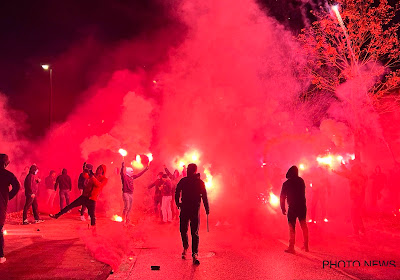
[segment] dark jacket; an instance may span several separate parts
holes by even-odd
[[[122,189],[123,193],[127,193],[132,194],[134,189],[133,182],[133,180],[138,178],[144,174],[148,169],[148,168],[145,169],[136,175],[130,176],[127,175],[125,171],[125,167],[122,167],[120,172],[122,184]]]
[[[67,174],[67,170],[63,168],[62,173],[62,174],[57,177],[56,182],[54,186],[55,191],[59,185],[60,190],[69,190],[69,192],[72,188],[72,185],[70,176]]]
[[[20,185],[17,179],[14,174],[7,170],[3,168],[0,168],[0,226],[3,226],[5,222],[8,202],[10,200],[17,194],[20,188]],[[12,186],[12,190],[10,192],[9,189],[10,184]]]
[[[30,168],[29,173],[25,179],[24,184],[25,191],[25,195],[26,197],[30,197],[33,194],[37,195],[38,189],[39,180],[37,179],[35,174],[38,168],[37,169],[36,165],[32,165]]]
[[[289,209],[295,210],[302,209],[306,208],[305,185],[304,180],[298,176],[298,170],[296,166],[292,166],[288,171],[286,175],[287,180],[283,184],[280,196],[280,205],[282,210],[285,210],[285,200],[287,199]]]
[[[209,205],[207,195],[207,193],[204,182],[194,174],[195,175],[190,175],[181,179],[178,184],[175,193],[175,199],[176,205],[181,207],[181,213],[186,214],[190,214],[194,215],[199,213],[200,205],[202,199],[207,214],[209,214]],[[182,201],[179,202],[180,196]]]

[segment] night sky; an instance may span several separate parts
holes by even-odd
[[[186,30],[184,25],[172,11],[177,1],[146,0],[126,1],[109,1],[105,0],[87,1],[76,0],[66,1],[53,1],[3,1],[0,5],[0,91],[8,95],[11,107],[25,112],[28,117],[28,123],[31,129],[27,133],[33,137],[42,136],[48,126],[49,75],[39,66],[44,63],[50,63],[54,70],[54,120],[63,121],[83,97],[79,95],[100,79],[106,80],[115,70],[122,69],[134,70],[140,67],[151,72],[151,67],[166,58],[169,47],[179,44],[184,39]],[[296,34],[304,27],[302,15],[300,11],[302,0],[258,0],[259,5]],[[118,48],[134,39],[148,40],[150,46],[152,37],[160,36],[165,29],[169,31],[162,46],[154,46],[156,55],[151,59],[136,55],[125,57],[115,56]],[[314,0],[313,4],[321,4],[321,0]]]

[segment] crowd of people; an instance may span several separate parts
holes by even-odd
[[[175,170],[173,174],[164,166],[164,172],[159,173],[155,181],[147,189],[155,188],[154,197],[154,215],[163,223],[169,223],[180,216],[180,229],[183,247],[182,258],[186,258],[186,254],[189,246],[187,232],[190,221],[192,240],[192,250],[193,264],[200,264],[198,259],[199,229],[199,212],[202,199],[208,216],[209,212],[208,200],[205,185],[198,175],[196,164],[189,164],[187,174],[185,166],[182,174],[186,177],[180,176],[179,171]],[[74,208],[79,207],[81,220],[86,220],[84,214],[87,208],[90,221],[90,228],[96,233],[96,201],[109,180],[106,176],[106,167],[103,163],[93,173],[93,165],[84,163],[82,172],[78,179],[78,187],[80,191],[80,196],[70,203],[70,194],[72,187],[72,181],[65,167],[58,176],[53,169],[45,179],[46,195],[47,193],[46,203],[52,208],[58,191],[60,202],[60,209],[58,213],[49,215],[52,219],[57,219]],[[3,250],[4,246],[3,229],[6,217],[8,201],[15,197],[21,189],[21,185],[15,175],[6,169],[10,162],[8,156],[0,153],[0,264],[6,261]],[[43,222],[39,216],[37,197],[41,180],[38,176],[38,168],[34,163],[29,169],[23,181],[23,192],[25,196],[25,204],[23,208],[22,225],[30,224],[28,217],[28,211],[31,207],[35,223]],[[123,207],[122,213],[125,224],[129,223],[133,200],[134,180],[142,176],[149,169],[149,165],[137,174],[133,174],[133,168],[125,166],[123,161],[119,174],[121,178]],[[179,215],[179,207],[181,210]]]

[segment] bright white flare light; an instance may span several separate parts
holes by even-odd
[[[269,204],[270,202],[271,206],[276,207],[278,207],[280,203],[279,198],[271,192],[270,191],[269,198]]]
[[[124,156],[123,157],[127,156],[127,151],[121,148],[121,150],[120,148],[118,152],[122,155],[120,156]]]
[[[304,164],[300,164],[299,167],[300,170],[305,170],[305,165]]]
[[[122,222],[123,220],[123,218],[117,215],[114,215],[112,218],[112,220],[118,222]]]
[[[147,156],[149,160],[149,164],[152,160],[153,162],[153,157],[152,153],[149,153],[145,156]]]
[[[326,218],[325,217],[324,222],[328,222],[328,219]]]
[[[44,64],[40,66],[45,70],[47,70],[51,67],[47,64]]]
[[[8,231],[4,229],[3,231],[3,235],[7,235],[8,233],[6,232]]]

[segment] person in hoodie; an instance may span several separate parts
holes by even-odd
[[[97,199],[103,188],[106,184],[108,180],[105,176],[106,170],[106,165],[101,165],[96,169],[96,173],[89,171],[89,173],[84,175],[87,176],[89,180],[88,184],[85,187],[81,196],[79,197],[69,205],[62,209],[59,213],[55,214],[50,214],[50,218],[58,219],[62,215],[66,213],[72,209],[76,207],[84,205],[87,207],[89,215],[91,219],[91,225],[95,226],[96,222],[95,215],[95,208]]]
[[[69,205],[70,200],[69,199],[69,195],[72,188],[71,178],[70,177],[67,173],[67,169],[64,168],[62,171],[62,174],[57,177],[56,182],[54,186],[54,190],[57,191],[57,187],[59,186],[60,207],[60,210],[64,208],[64,204],[66,201],[66,205]]]
[[[38,212],[37,194],[38,192],[38,184],[40,183],[40,179],[36,176],[38,172],[38,169],[36,165],[32,165],[30,168],[29,173],[26,177],[24,182],[26,202],[23,211],[23,224],[29,224],[28,220],[27,219],[27,213],[30,207],[32,207],[32,211],[34,216],[35,222],[36,223],[43,222],[43,220],[40,220]]]
[[[149,166],[147,166],[144,170],[137,174],[138,175],[133,174],[133,168],[129,167],[125,168],[125,164],[123,161],[120,173],[122,184],[122,189],[124,205],[123,214],[124,223],[127,224],[129,223],[129,215],[132,207],[133,199],[133,192],[134,188],[133,184],[133,180],[138,178],[144,174],[149,168]]]
[[[20,188],[20,184],[18,180],[14,174],[6,169],[10,162],[8,155],[4,154],[0,154],[0,263],[5,263],[6,259],[4,256],[4,244],[3,227],[5,223],[7,210],[8,201],[16,196]],[[10,191],[9,187],[11,185],[12,189]]]
[[[193,264],[197,265],[200,264],[198,257],[199,235],[199,226],[200,220],[199,213],[201,200],[203,200],[204,207],[207,215],[209,215],[209,205],[207,195],[207,193],[204,182],[199,178],[199,174],[196,174],[197,170],[197,165],[192,163],[188,165],[187,172],[187,177],[182,178],[178,183],[175,194],[175,201],[177,206],[181,209],[180,218],[180,230],[183,246],[182,258],[185,259],[187,251],[189,247],[188,238],[188,226],[190,221],[191,234],[192,236],[192,252]]]
[[[288,219],[289,231],[290,235],[289,240],[289,247],[284,251],[290,253],[295,253],[294,244],[295,246],[295,230],[296,220],[298,219],[303,232],[304,245],[303,249],[307,252],[309,251],[308,240],[308,229],[306,219],[307,208],[306,206],[305,187],[305,183],[303,179],[298,175],[298,169],[295,165],[289,168],[289,169],[286,175],[287,180],[283,184],[280,196],[280,204],[283,215],[286,215],[286,210],[285,201],[287,200],[288,204],[287,219]]]

